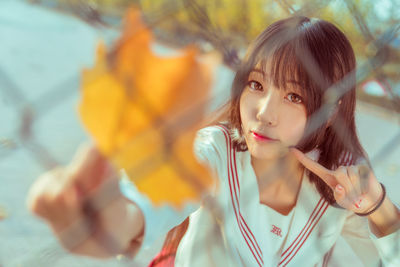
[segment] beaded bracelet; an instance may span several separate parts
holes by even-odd
[[[365,213],[355,213],[356,215],[361,216],[367,216],[371,214],[377,210],[382,204],[386,196],[386,191],[385,186],[381,183],[379,184],[381,185],[383,192],[382,197],[379,201],[377,205],[371,210]]]

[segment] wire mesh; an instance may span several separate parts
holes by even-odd
[[[0,67],[0,89],[1,94],[18,115],[17,127],[11,140],[2,142],[0,148],[0,155],[3,159],[12,153],[12,144],[17,144],[18,148],[28,152],[30,157],[35,161],[45,170],[52,169],[60,163],[44,144],[38,141],[32,133],[32,129],[37,121],[44,117],[61,103],[71,96],[71,84],[75,84],[78,77],[74,76],[56,86],[46,94],[41,95],[36,101],[30,101],[3,68]],[[345,78],[326,91],[326,103],[310,119],[312,127],[306,134],[310,134],[321,126],[328,118],[331,111],[338,99],[355,85],[359,85],[368,77],[375,76],[385,80],[385,75],[383,69],[394,50],[398,52],[399,48],[393,46],[393,42],[399,38],[399,20],[394,20],[391,26],[378,35],[369,28],[368,24],[355,3],[349,0],[342,1],[353,16],[354,22],[365,38],[364,42],[369,43],[375,53],[357,67],[357,81],[354,85]],[[234,47],[226,37],[221,29],[210,18],[204,2],[192,0],[183,1],[165,1],[163,7],[150,13],[144,14],[150,28],[156,31],[159,24],[166,20],[174,20],[177,13],[184,11],[188,13],[191,23],[200,30],[196,34],[197,42],[207,42],[223,56],[224,64],[234,70],[239,61],[239,53],[244,47]],[[94,224],[97,212],[114,200],[115,196],[114,192],[115,188],[105,188],[103,193],[90,199],[82,217],[73,225],[65,229],[65,235],[70,236],[71,248],[81,243],[71,232],[76,231],[75,227],[86,229],[86,234],[82,234],[81,238],[91,234],[93,230],[90,225]],[[21,266],[53,266],[61,256],[60,248],[52,243],[24,255],[9,266],[17,263]],[[102,11],[92,1],[63,1],[70,7],[73,13],[95,27],[115,27],[115,25],[109,25],[103,17]],[[292,1],[276,0],[276,4],[285,11],[286,15],[302,15],[315,14],[328,5],[330,1],[319,1],[315,4],[304,3],[296,4]],[[370,160],[374,167],[379,166],[394,151],[399,149],[400,135],[400,130],[376,152]],[[307,50],[299,55],[310,76],[318,83],[322,84],[324,80]],[[198,107],[193,107],[193,111],[175,121],[175,127],[180,129],[179,133],[166,132],[164,138],[166,142],[171,142],[180,132],[185,130],[188,121],[195,120],[194,115]],[[389,99],[396,111],[400,112],[400,96],[388,87]],[[138,170],[147,171],[157,164],[154,158],[148,158],[145,162],[141,162],[138,167],[132,166]],[[219,207],[213,199],[209,199],[204,206],[218,217],[222,215],[218,211]],[[185,173],[188,177],[196,175],[189,170],[181,169],[181,159],[175,158],[175,166],[179,172]],[[116,243],[110,236],[103,236],[103,242],[110,245],[110,250],[116,249],[112,244]],[[165,32],[160,35],[164,42],[175,38],[169,35]],[[131,266],[133,262],[127,261],[119,261],[118,266]],[[400,248],[393,247],[393,255],[399,255]],[[348,131],[344,126],[335,131],[342,133]],[[283,162],[278,167],[284,169],[288,168]],[[398,120],[398,113],[392,112],[394,117]],[[201,186],[197,185],[193,187],[200,190]],[[151,106],[145,109],[153,110]],[[225,232],[220,227],[219,232]],[[218,218],[219,222],[225,218]]]

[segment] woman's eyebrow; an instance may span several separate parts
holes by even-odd
[[[297,93],[302,93],[301,86],[300,82],[299,82],[295,80],[287,80],[287,83],[292,85],[290,89],[290,90],[294,90]],[[289,89],[288,87],[287,89]]]
[[[268,76],[263,70],[258,68],[255,68],[251,70],[249,74],[249,76],[253,73],[258,73],[262,74],[263,78],[264,78]]]

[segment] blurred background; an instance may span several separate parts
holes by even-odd
[[[355,50],[358,62],[357,112],[356,116],[358,131],[362,143],[370,156],[376,175],[386,185],[388,194],[396,203],[400,203],[400,196],[396,194],[400,184],[400,0],[337,0],[333,1],[315,0],[310,1],[286,0],[119,0],[0,0],[0,225],[0,266],[145,266],[158,250],[162,240],[133,261],[119,258],[101,261],[70,255],[60,248],[47,226],[28,212],[25,203],[29,187],[41,173],[59,164],[65,164],[69,162],[79,144],[88,139],[88,133],[83,129],[77,113],[82,69],[91,67],[94,63],[96,45],[101,39],[110,47],[120,35],[122,18],[128,7],[135,5],[142,10],[144,20],[157,37],[153,48],[156,53],[168,55],[181,48],[194,43],[204,52],[219,52],[224,62],[216,69],[212,89],[217,96],[210,104],[210,109],[214,109],[228,98],[235,65],[242,56],[249,42],[268,25],[277,20],[295,14],[322,18],[333,22],[349,37]],[[340,240],[334,253],[356,266],[362,266],[344,241]],[[174,216],[173,212],[166,208],[166,216]],[[331,266],[346,266],[334,261]]]

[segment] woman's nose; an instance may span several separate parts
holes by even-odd
[[[258,120],[264,124],[266,124],[269,126],[276,126],[278,123],[278,119],[279,99],[279,94],[272,92],[268,92],[268,93],[265,97],[261,98],[259,102],[258,111],[256,116]]]

